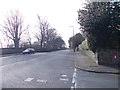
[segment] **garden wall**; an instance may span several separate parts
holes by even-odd
[[[96,56],[98,60],[99,65],[100,64],[109,64],[112,65],[110,64],[114,65],[112,64],[116,65],[120,65],[120,50],[110,49],[98,49],[96,53]]]
[[[79,47],[80,50],[92,59],[92,60],[100,65],[120,65],[120,50],[110,49],[99,49],[95,52],[97,53],[94,53],[90,50]]]
[[[21,52],[27,48],[21,48],[17,49],[13,48],[3,48],[1,49],[0,50],[0,54],[4,55],[5,54],[10,54],[23,53]],[[39,48],[34,48],[35,50],[35,52],[49,52],[53,51],[62,50],[66,48],[60,49],[54,49],[42,48],[43,49]]]

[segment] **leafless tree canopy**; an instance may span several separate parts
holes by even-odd
[[[62,48],[63,44],[64,46],[65,44],[61,37],[57,34],[56,29],[51,27],[47,20],[42,18],[38,15],[37,14],[38,24],[37,29],[38,27],[38,32],[35,33],[35,37],[36,37],[39,43],[39,44],[41,47],[42,48],[55,49],[56,48],[57,49]]]
[[[24,21],[22,16],[18,10],[14,10],[16,11],[12,11],[11,10],[10,15],[7,16],[5,21],[3,25],[2,26],[2,30],[3,34],[7,36],[9,39],[13,40],[15,48],[19,48],[19,42],[22,37],[23,33],[25,32],[27,28],[24,29],[23,27]]]
[[[35,36],[40,44],[41,48],[42,48],[45,47],[43,48],[47,47],[50,41],[56,38],[57,34],[55,29],[50,27],[50,25],[47,20],[43,19],[38,15],[37,14],[38,22],[38,26],[37,24],[38,32],[35,33]],[[50,46],[50,45],[49,44],[49,46]]]
[[[19,44],[23,45],[22,44],[22,40],[25,40],[25,36],[27,36],[27,42],[23,42],[26,43],[24,44],[29,43],[29,45],[33,45],[31,43],[31,39],[30,34],[28,30],[28,27],[24,28],[24,21],[22,16],[18,10],[14,11],[12,11],[11,10],[10,15],[7,16],[4,23],[3,23],[2,27],[2,31],[4,35],[8,38],[13,41],[15,48],[19,48],[20,46]],[[42,48],[49,48],[53,47],[53,44],[56,43],[57,38],[59,37],[57,33],[56,34],[56,29],[52,28],[46,19],[41,18],[38,14],[37,16],[38,23],[37,28],[38,30],[34,34],[37,39],[39,43],[39,46]],[[24,38],[23,36],[24,34]]]
[[[37,15],[38,21],[38,26],[37,24],[38,30],[35,34],[35,36],[40,43],[41,47],[43,46],[43,42],[45,39],[45,33],[48,28],[49,24],[48,24],[47,20],[43,20],[39,15]]]

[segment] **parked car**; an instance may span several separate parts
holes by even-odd
[[[28,48],[26,49],[21,53],[26,54],[34,54],[35,53],[35,49],[33,48]]]

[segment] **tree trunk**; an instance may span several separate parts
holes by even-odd
[[[20,40],[16,39],[14,41],[15,48],[18,49],[19,47],[19,41]]]
[[[40,46],[42,48],[43,41],[41,39]]]

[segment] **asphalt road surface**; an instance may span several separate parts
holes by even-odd
[[[2,58],[0,61],[2,63],[0,67],[0,68],[2,71],[2,76],[1,81],[3,82],[0,82],[2,86],[0,87],[5,88],[118,88],[118,76],[105,74],[100,74],[87,72],[81,71],[75,68],[74,67],[74,52],[73,52],[69,50],[62,50],[60,51],[51,52],[45,53],[39,53],[24,55],[14,55],[3,57]]]

